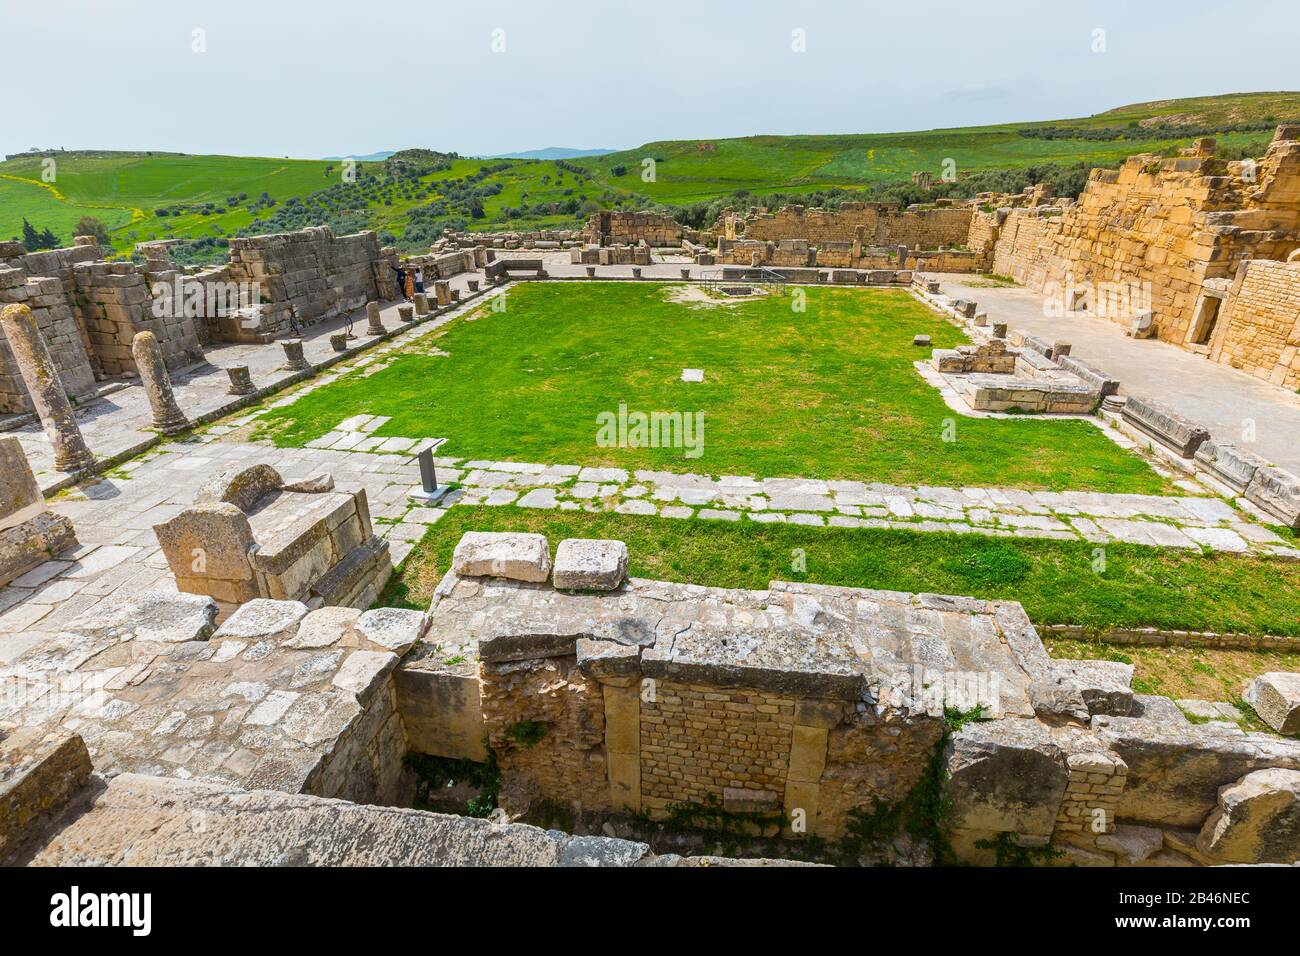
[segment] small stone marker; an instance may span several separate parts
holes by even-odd
[[[638,279],[642,278],[642,269],[638,267],[634,267],[632,271],[634,278]]]
[[[690,272],[689,268],[682,268],[680,271],[681,279],[690,279]]]
[[[190,423],[176,402],[160,346],[152,331],[141,331],[134,336],[131,348],[136,365],[152,411],[152,424],[166,436],[188,429]]]
[[[399,319],[403,322],[410,322],[414,320],[415,314],[415,310],[413,306],[409,305],[400,305],[398,308]]]
[[[596,269],[594,266],[587,266],[585,270],[588,278],[595,278]]]
[[[416,293],[414,297],[414,310],[416,315],[422,316],[428,314],[429,310],[427,294],[423,293]],[[401,311],[399,307],[399,315]]]
[[[256,388],[252,381],[248,365],[240,365],[226,368],[230,382],[228,393],[233,396],[243,396],[252,394],[256,392]]]
[[[1004,339],[1007,337],[1007,323],[1003,322],[996,322],[992,324],[992,333],[995,338]]]
[[[480,285],[479,280],[475,279],[471,279],[466,281],[470,292],[473,293],[478,291]]]
[[[367,303],[366,310],[368,323],[367,334],[372,335],[380,335],[385,334],[386,330],[382,322],[379,304],[373,301]]]
[[[684,368],[681,374],[681,381],[686,382],[704,382],[704,373],[702,369]]]
[[[346,332],[341,332],[330,335],[330,344],[334,351],[338,352],[342,352],[346,351],[348,337]]]
[[[283,369],[287,371],[303,371],[310,370],[311,366],[304,356],[302,339],[293,339],[281,342],[286,360]]]
[[[931,337],[927,334],[918,334],[915,335],[912,343],[914,346],[925,347],[931,347]]]

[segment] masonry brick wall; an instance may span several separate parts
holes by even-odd
[[[1288,263],[1269,260],[1251,260],[1242,265],[1219,315],[1212,358],[1218,361],[1290,390],[1300,389],[1300,262]]]
[[[674,803],[721,804],[724,789],[730,787],[772,792],[777,808],[783,803],[796,700],[760,691],[660,681],[653,700],[641,702],[641,804],[653,813]]]
[[[763,211],[747,217],[738,217],[724,213],[721,236],[764,241],[802,239],[819,248],[828,243],[853,243],[856,239],[868,246],[890,246],[905,244],[910,248],[937,249],[943,246],[965,245],[968,240],[973,210],[966,206],[942,207],[920,210],[901,210],[891,205],[876,203],[853,203],[831,210],[788,205],[773,213]]]

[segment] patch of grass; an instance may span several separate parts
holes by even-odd
[[[1113,646],[1097,642],[1049,638],[1044,641],[1052,657],[1060,659],[1085,659],[1120,660],[1134,665],[1134,689],[1141,693],[1154,694],[1179,699],[1198,699],[1230,702],[1237,706],[1246,685],[1259,674],[1270,671],[1294,671],[1300,668],[1300,650],[1260,650],[1126,645],[1121,653]],[[1293,616],[1292,633],[1299,631]]]
[[[770,296],[719,309],[671,301],[673,286],[623,283],[528,284],[509,289],[506,311],[495,313],[487,306],[442,328],[371,375],[354,372],[264,416],[261,434],[284,446],[303,446],[359,412],[391,417],[376,436],[447,437],[446,454],[478,458],[770,477],[793,476],[955,486],[968,485],[1159,494],[1172,490],[1141,458],[1119,448],[1088,422],[965,418],[954,413],[911,364],[929,355],[911,345],[915,333],[929,334],[936,348],[964,343],[964,334],[905,292],[808,288],[806,312],[792,311],[790,297]],[[630,412],[704,415],[702,455],[692,457],[691,448],[601,447],[596,443],[602,415],[617,415],[622,404]],[[704,383],[681,382],[683,368],[704,368]],[[427,354],[431,342],[448,355]]]
[[[468,530],[541,532],[547,535],[553,547],[564,538],[614,538],[627,542],[633,576],[722,587],[762,589],[773,579],[1020,601],[1037,624],[1075,624],[1094,629],[1152,626],[1164,628],[1293,635],[1300,631],[1300,564],[1218,553],[1210,555],[1118,543],[1108,545],[1105,574],[1092,571],[1092,543],[877,529],[841,529],[639,517],[611,513],[555,512],[507,507],[454,507],[426,534],[395,578],[404,579],[412,606],[427,607],[437,581],[448,566],[456,542]],[[1205,651],[1199,655],[1239,694],[1247,670],[1295,670],[1299,659],[1285,655],[1275,658],[1282,667],[1244,663],[1234,672],[1218,661],[1267,652]],[[1124,647],[1122,653],[1136,662],[1158,652],[1179,660],[1193,656],[1186,649]],[[1179,665],[1189,682],[1215,679],[1189,665]],[[804,573],[791,570],[799,551],[807,565]],[[1096,655],[1122,652],[1099,644]],[[1206,696],[1179,691],[1175,696]]]
[[[532,748],[545,737],[545,727],[541,723],[531,720],[521,720],[508,727],[504,733],[507,738],[526,747]]]

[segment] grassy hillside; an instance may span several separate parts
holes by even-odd
[[[1300,92],[1231,95],[1130,105],[1086,118],[898,133],[794,136],[758,136],[735,139],[661,142],[581,161],[604,179],[663,203],[689,203],[741,188],[754,192],[800,192],[908,179],[913,171],[925,170],[938,180],[946,158],[954,160],[959,174],[1043,164],[1115,165],[1134,152],[1169,152],[1204,134],[1216,136],[1221,147],[1233,151],[1265,144],[1277,122],[1300,118]],[[656,182],[641,183],[642,161],[648,157],[656,159]],[[627,170],[623,177],[613,175],[620,167]]]
[[[117,251],[128,252],[136,242],[172,237],[199,240],[196,255],[219,258],[225,237],[327,223],[342,231],[372,227],[408,250],[422,248],[445,227],[487,229],[576,225],[597,206],[691,205],[698,221],[713,213],[700,205],[730,199],[738,189],[760,196],[778,193],[793,196],[837,190],[907,199],[898,191],[915,170],[927,170],[938,180],[947,158],[974,187],[993,170],[1018,170],[1034,181],[1046,170],[1081,169],[1094,165],[1114,165],[1136,151],[1172,152],[1199,135],[1214,135],[1229,156],[1261,152],[1277,122],[1300,119],[1300,93],[1256,93],[1136,104],[1078,119],[899,133],[756,137],[651,143],[634,150],[569,160],[468,159],[413,149],[360,165],[356,183],[343,183],[341,161],[91,151],[20,155],[0,164],[0,238],[19,238],[24,217],[39,230],[50,229],[64,245],[71,241],[74,223],[87,214],[101,221]],[[655,181],[642,181],[642,161],[656,160]],[[53,183],[42,180],[44,158],[56,162]]]

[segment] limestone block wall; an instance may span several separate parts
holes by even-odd
[[[827,243],[851,243],[858,241],[873,246],[905,244],[911,248],[931,249],[967,244],[973,210],[966,206],[940,207],[918,210],[903,210],[891,205],[879,203],[844,204],[833,210],[787,205],[774,213],[762,211],[743,218],[725,211],[718,229],[720,236],[732,239],[742,237],[757,240],[806,239],[810,245],[821,246]]]
[[[1201,142],[1180,157],[1162,159],[1149,153],[1130,157],[1119,170],[1094,170],[1077,204],[974,214],[967,245],[987,247],[992,234],[992,269],[1038,290],[1088,283],[1137,283],[1148,295],[1158,337],[1181,346],[1185,343],[1195,306],[1207,281],[1233,278],[1241,262],[1251,259],[1283,259],[1300,245],[1300,144],[1289,127],[1283,127],[1260,163],[1228,163],[1212,158],[1213,143]],[[1262,365],[1235,355],[1244,365]]]
[[[308,324],[362,307],[368,301],[385,298],[383,285],[387,279],[388,261],[381,251],[376,234],[370,231],[336,238],[327,226],[305,228],[299,232],[230,239],[230,280],[258,284],[261,296],[260,321],[245,323],[248,337],[268,337],[287,331],[291,315],[301,324]]]
[[[609,210],[596,213],[588,222],[584,230],[584,237],[587,242],[603,245],[625,244],[632,245],[642,242],[654,247],[680,246],[688,230],[669,216],[648,212],[634,212]]]
[[[72,398],[83,398],[94,393],[96,386],[94,370],[87,352],[84,331],[57,278],[28,278],[21,268],[0,266],[0,306],[12,303],[24,303],[28,305],[59,373],[64,388]],[[12,353],[5,338],[0,334],[0,412],[19,413],[31,411],[33,407]]]
[[[1250,260],[1241,265],[1219,316],[1211,355],[1213,359],[1290,390],[1300,389],[1300,261],[1290,263],[1268,260]]]
[[[102,378],[137,373],[130,343],[139,331],[150,331],[154,333],[169,369],[177,369],[201,360],[202,352],[195,317],[187,316],[176,301],[156,309],[148,274],[133,263],[96,261],[77,263],[73,270],[77,302],[88,337],[96,369]]]

